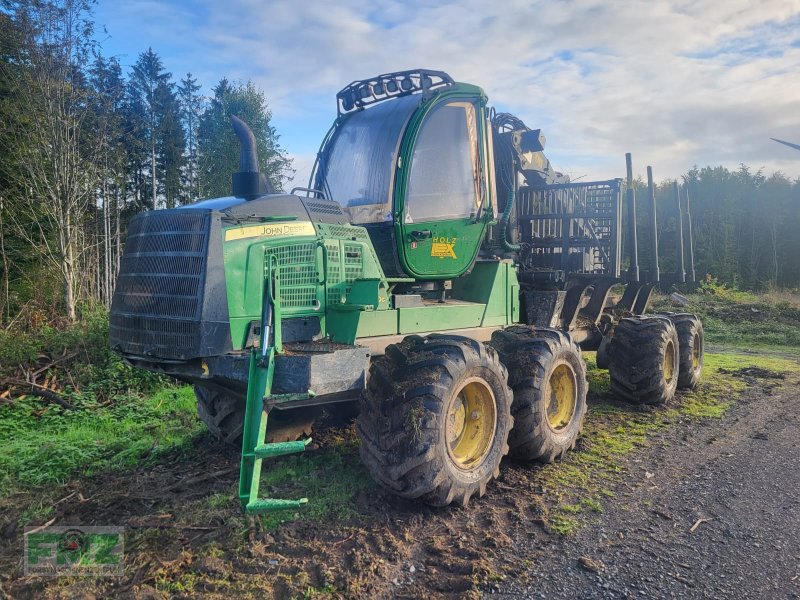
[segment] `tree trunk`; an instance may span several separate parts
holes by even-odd
[[[152,209],[155,210],[157,209],[157,191],[156,184],[157,180],[156,175],[156,157],[155,142],[152,146],[151,159],[152,185]]]
[[[0,196],[0,253],[3,263],[3,285],[4,299],[2,307],[0,307],[0,319],[3,317],[2,313],[5,312],[6,320],[10,319],[10,289],[9,285],[10,279],[8,257],[5,250],[5,234],[3,217],[4,205],[4,201],[2,196]]]

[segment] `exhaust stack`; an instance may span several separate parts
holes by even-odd
[[[232,195],[249,199],[275,192],[266,177],[259,171],[255,135],[246,123],[235,116],[230,116],[232,124],[240,143],[240,170],[232,175]]]

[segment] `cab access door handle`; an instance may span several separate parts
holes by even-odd
[[[428,238],[432,237],[432,230],[416,230],[410,232],[409,236],[412,241],[421,241]]]

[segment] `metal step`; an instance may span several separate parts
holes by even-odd
[[[256,458],[265,458],[274,457],[296,453],[305,451],[307,445],[311,442],[311,438],[291,442],[269,443],[255,446],[253,453]]]
[[[284,510],[298,508],[308,503],[308,498],[301,498],[296,500],[276,499],[257,499],[248,503],[245,508],[245,511],[250,514],[258,514],[278,510]]]

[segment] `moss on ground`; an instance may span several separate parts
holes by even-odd
[[[744,354],[705,354],[703,381],[697,390],[679,393],[676,403],[666,407],[644,408],[616,402],[608,390],[608,372],[597,369],[593,353],[585,353],[590,384],[589,410],[577,450],[567,455],[564,461],[543,466],[535,475],[544,491],[544,496],[551,504],[545,520],[546,527],[552,532],[565,535],[573,532],[593,513],[601,512],[605,501],[614,496],[608,488],[623,475],[623,458],[636,449],[648,445],[653,434],[681,420],[698,420],[722,417],[739,396],[759,376],[739,377],[736,373],[747,373],[747,369],[762,369],[765,375],[772,373],[787,375],[800,374],[800,363],[792,358],[777,356],[756,356]],[[769,379],[776,385],[784,385],[797,377],[784,379]]]

